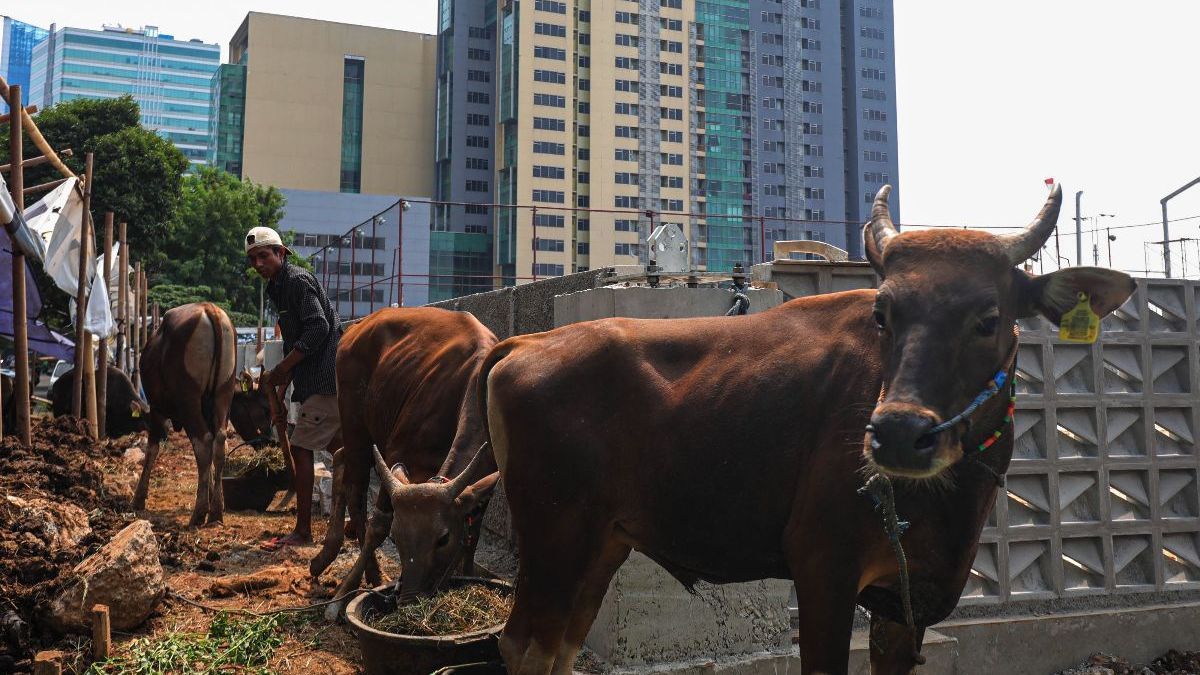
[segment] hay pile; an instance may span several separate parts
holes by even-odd
[[[1055,675],[1194,675],[1200,672],[1200,652],[1181,652],[1173,649],[1146,665],[1133,664],[1125,658],[1101,653],[1094,654],[1086,661],[1074,668],[1062,671]]]
[[[439,636],[476,631],[490,628],[506,621],[512,608],[512,595],[489,586],[471,583],[443,591],[432,597],[422,598],[386,613],[368,613],[363,617],[367,625],[381,631],[397,634],[417,636]]]
[[[227,457],[223,473],[229,477],[244,477],[254,475],[272,475],[286,471],[286,462],[281,448],[273,445],[266,445],[258,450],[248,446],[236,450]]]

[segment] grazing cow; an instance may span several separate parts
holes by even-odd
[[[632,548],[641,551],[689,587],[699,579],[720,584],[770,578],[793,579],[799,599],[799,641],[803,673],[846,673],[855,603],[872,611],[871,656],[874,673],[908,673],[918,661],[923,628],[942,620],[957,604],[1014,443],[1008,388],[967,412],[977,394],[1002,373],[1012,382],[1018,318],[1041,314],[1056,323],[1084,291],[1099,317],[1118,307],[1135,288],[1127,274],[1092,268],[1072,268],[1036,277],[1014,268],[1036,253],[1054,229],[1062,199],[1057,186],[1035,221],[1024,232],[1003,236],[954,229],[897,233],[889,217],[886,186],[879,192],[865,233],[867,256],[882,281],[880,288],[800,298],[763,313],[735,318],[594,321],[502,341],[489,355],[479,378],[490,438],[505,483],[520,555],[514,607],[500,643],[510,674],[568,673],[614,574]],[[899,567],[873,500],[857,492],[872,475],[895,476],[895,508],[912,527],[899,539],[907,551],[916,629],[910,630],[901,611]]]
[[[473,570],[474,551],[480,526],[479,515],[499,477],[490,452],[479,452],[484,432],[476,396],[475,378],[485,355],[496,342],[496,337],[470,314],[432,308],[382,309],[348,328],[341,339],[336,360],[339,406],[344,446],[336,458],[334,506],[322,551],[309,564],[314,577],[326,569],[339,552],[345,532],[340,525],[349,504],[352,531],[362,532],[370,469],[378,465],[383,486],[357,562],[337,590],[337,598],[357,590],[365,571],[372,586],[381,582],[375,550],[390,533],[404,565],[400,582],[405,597],[431,590],[460,560],[467,571]],[[336,618],[343,604],[333,603],[326,616]]]
[[[115,366],[109,365],[107,390],[105,435],[111,438],[116,438],[146,429],[146,416],[150,407],[141,399],[128,376]],[[72,400],[72,370],[68,370],[55,382],[50,392],[52,414],[57,417],[71,414]]]
[[[238,379],[240,384],[232,399],[229,414],[229,422],[245,444],[258,450],[271,441],[273,428],[269,404],[265,390],[260,387],[261,382],[248,371],[244,371]]]
[[[177,430],[185,430],[192,444],[198,468],[197,496],[189,526],[222,522],[224,506],[221,480],[225,451],[225,428],[235,387],[235,330],[226,313],[213,303],[192,303],[171,309],[163,316],[160,326],[147,343],[140,361],[142,383],[149,402],[149,440],[144,464],[135,493],[133,505],[135,510],[144,509],[153,462],[167,441],[169,420]]]

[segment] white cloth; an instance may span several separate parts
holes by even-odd
[[[76,179],[70,179],[52,191],[25,213],[29,227],[46,243],[45,270],[59,288],[73,298],[77,294],[78,284],[79,253],[83,218],[83,202],[75,188]],[[89,259],[86,263],[85,278],[92,278],[95,270],[95,262]]]
[[[19,252],[39,262],[43,261],[45,253],[43,241],[28,226],[22,214],[17,213],[16,205],[11,196],[3,175],[0,175],[0,225],[15,234],[9,236]]]
[[[99,338],[111,337],[116,334],[116,324],[112,314],[107,291],[104,283],[94,283],[100,279],[94,278],[90,293],[88,305],[85,314],[85,329]]]

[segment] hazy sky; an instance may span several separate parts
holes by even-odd
[[[1195,28],[1200,22],[1200,0],[1168,0],[1134,3],[1112,0],[1009,0],[1003,3],[956,0],[895,0],[900,179],[904,222],[1017,227],[1034,215],[1045,197],[1044,178],[1055,177],[1067,192],[1061,224],[1064,252],[1074,260],[1074,191],[1083,190],[1082,215],[1115,214],[1115,218],[1098,218],[1102,225],[1115,227],[1114,267],[1144,269],[1143,241],[1161,239],[1161,226],[1124,227],[1161,220],[1159,199],[1200,175],[1200,93]],[[148,23],[176,36],[226,44],[249,9],[433,33],[437,0],[356,1],[256,0],[252,3],[215,0],[195,3],[137,0],[15,0],[8,0],[3,11],[30,23],[96,27],[105,22],[137,27]],[[1170,202],[1171,218],[1200,215],[1200,185]],[[1171,237],[1200,237],[1199,218],[1172,223]],[[1085,261],[1091,262],[1093,235],[1084,233]],[[1102,264],[1108,257],[1103,235],[1097,240]],[[1192,273],[1200,272],[1200,261],[1191,261]]]

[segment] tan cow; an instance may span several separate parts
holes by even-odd
[[[224,311],[212,303],[193,303],[174,308],[166,312],[158,329],[150,338],[140,360],[142,383],[150,406],[147,453],[133,501],[134,510],[144,509],[153,464],[167,439],[169,421],[177,429],[186,431],[194,450],[198,472],[197,496],[189,526],[222,522],[224,505],[221,481],[225,452],[225,428],[235,388],[235,329]]]

